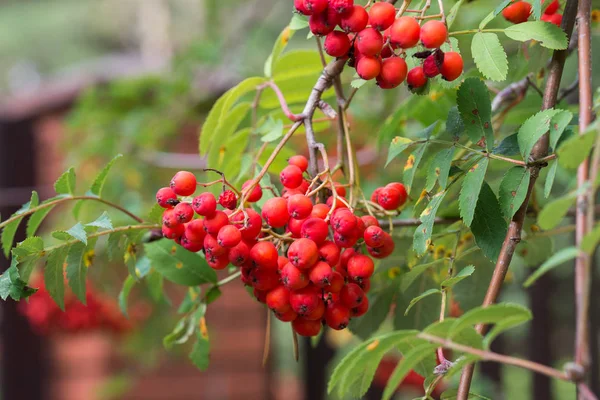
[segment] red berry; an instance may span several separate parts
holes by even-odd
[[[380,32],[373,28],[366,28],[358,33],[356,37],[357,48],[360,53],[364,56],[374,56],[380,53],[383,47],[383,38]]]
[[[558,0],[553,0],[544,11],[544,14],[549,15],[555,14],[558,10],[560,8],[560,4]],[[542,20],[544,20],[543,17]]]
[[[384,242],[384,231],[380,227],[376,226],[371,226],[365,230],[364,237],[365,242],[367,246],[375,248],[383,246]]]
[[[318,248],[315,242],[309,239],[302,238],[293,242],[288,249],[287,255],[290,263],[301,269],[309,269],[318,261],[319,253]]]
[[[382,246],[375,248],[367,247],[369,254],[375,258],[380,259],[385,258],[392,254],[395,248],[395,244],[391,236],[385,232],[384,238],[384,242]]]
[[[180,225],[176,216],[174,209],[167,209],[163,212],[162,221],[163,226],[170,227],[175,227],[176,225]]]
[[[301,236],[312,240],[318,245],[324,243],[327,237],[328,233],[328,225],[323,219],[317,218],[312,217],[307,219],[302,225],[301,232]]]
[[[281,321],[286,322],[290,322],[294,321],[297,317],[297,313],[296,313],[290,308],[289,310],[283,313],[275,312],[274,313],[276,317],[277,318]]]
[[[340,299],[342,303],[346,306],[350,308],[356,307],[362,303],[366,297],[364,292],[357,284],[353,283],[349,283],[344,286],[340,292]]]
[[[298,219],[290,218],[288,222],[287,228],[290,233],[292,233],[292,237],[295,238],[300,238],[301,236],[301,229],[302,225],[306,219]]]
[[[380,58],[363,56],[360,59],[357,64],[356,70],[358,75],[365,80],[370,80],[375,78],[379,75],[381,68],[381,62]]]
[[[197,252],[203,249],[203,242],[198,242],[189,240],[184,233],[181,237],[180,245],[190,252]]]
[[[259,184],[256,184],[250,193],[247,198],[247,201],[251,203],[256,202],[262,198],[262,190]],[[247,180],[242,186],[242,192],[254,182],[251,180]]]
[[[317,218],[324,219],[326,218],[330,210],[330,207],[326,204],[320,203],[314,205],[310,216],[313,217]]]
[[[326,286],[324,287],[324,291],[327,292],[335,293],[339,293],[345,284],[344,277],[339,272],[335,271],[333,271],[331,276],[330,283]]]
[[[562,20],[562,15],[560,14],[544,14],[541,16],[541,20],[547,22],[551,23],[559,27],[561,26]]]
[[[330,224],[334,231],[343,234],[350,234],[356,229],[357,225],[357,218],[349,209],[345,208],[345,209],[336,210],[333,214],[330,220]]]
[[[305,317],[304,318],[308,320],[320,321],[324,315],[325,311],[325,302],[320,299],[318,303],[316,308],[312,311],[303,316]]]
[[[357,242],[359,238],[359,236],[354,232],[347,234],[343,234],[339,232],[334,232],[333,239],[334,237],[334,243],[338,246],[342,248],[349,248],[354,246]]]
[[[271,290],[275,288],[279,285],[279,276],[276,271],[271,270],[260,267],[253,269],[250,274],[250,280],[253,287],[259,290],[263,291],[267,291]]]
[[[245,213],[237,213],[231,218],[231,222],[235,224],[239,227],[241,233],[244,240],[252,240],[256,239],[261,232],[262,226],[262,218],[257,212],[250,208],[246,208]]]
[[[340,249],[334,242],[330,241],[325,241],[319,248],[319,259],[328,263],[329,265],[334,266],[338,264],[340,257]]]
[[[294,6],[296,11],[304,15],[311,15],[312,13],[311,11],[306,8],[304,4],[304,0],[294,0]]]
[[[207,254],[206,259],[208,265],[212,268],[216,270],[221,270],[226,268],[229,263],[228,255],[226,253],[219,256]]]
[[[444,60],[442,65],[440,71],[444,79],[448,81],[452,81],[458,78],[462,74],[463,70],[463,60],[460,54],[456,52],[448,52],[444,54]]]
[[[162,226],[162,233],[165,238],[171,239],[175,240],[179,238],[184,234],[185,230],[185,229],[184,225],[178,224],[169,227],[165,225]]]
[[[204,229],[203,221],[200,219],[194,219],[185,225],[185,236],[191,241],[203,243],[206,233]]]
[[[371,226],[379,226],[379,223],[377,219],[373,216],[369,215],[366,215],[361,217],[361,219],[364,223],[366,229],[367,228]]]
[[[340,302],[339,302],[328,305],[328,306],[325,312],[325,320],[328,326],[333,329],[337,330],[341,330],[347,327],[350,321],[351,314],[350,309]]]
[[[273,289],[269,292],[266,297],[266,303],[268,307],[272,310],[280,313],[284,313],[291,309],[289,297],[290,290],[281,285]]]
[[[207,233],[216,237],[220,229],[225,226],[229,224],[229,220],[227,216],[223,211],[218,210],[211,216],[207,216],[203,221],[204,228]]]
[[[385,2],[379,2],[372,5],[369,12],[369,22],[372,27],[381,31],[386,29],[391,26],[394,22],[396,12],[395,8],[392,4]]]
[[[220,194],[219,199],[218,201],[221,206],[227,209],[232,210],[236,208],[237,204],[237,197],[233,191],[231,190],[225,190]]]
[[[431,78],[432,78],[440,74],[440,66],[435,55],[429,55],[425,60],[423,64],[423,71],[426,77]]]
[[[156,194],[156,199],[158,204],[163,208],[172,208],[177,202],[177,196],[170,187],[165,187],[158,190]]]
[[[190,204],[185,202],[181,202],[174,207],[174,214],[177,222],[182,224],[188,222],[192,220],[194,214],[194,210]]]
[[[278,271],[281,271],[283,268],[289,261],[287,258],[287,257],[282,256],[278,256]]]
[[[305,287],[309,284],[309,280],[306,274],[291,263],[288,263],[281,269],[280,274],[281,280],[284,286],[291,290],[296,290],[301,289]]]
[[[341,16],[340,26],[344,31],[349,32],[353,32],[357,33],[365,29],[368,24],[369,17],[367,12],[363,6],[355,5]]]
[[[222,246],[226,248],[231,248],[235,246],[240,242],[242,237],[239,229],[232,225],[226,225],[219,230],[217,237],[217,242]]]
[[[248,245],[244,241],[240,241],[239,243],[230,249],[228,255],[229,261],[232,265],[240,267],[244,265],[250,258],[250,249]]]
[[[425,74],[422,66],[417,66],[410,70],[407,75],[407,83],[410,89],[416,89],[425,86],[428,80]]]
[[[274,228],[279,228],[285,226],[289,218],[289,214],[287,208],[287,201],[281,197],[275,197],[266,201],[263,206],[262,213],[262,217],[266,220],[267,224]]]
[[[207,255],[220,256],[227,253],[227,249],[219,244],[217,240],[214,236],[210,235],[206,235],[203,244],[204,250]]]
[[[251,249],[250,252],[250,257],[254,264],[255,265],[264,269],[276,271],[278,270],[278,254],[277,249],[274,244],[268,241],[257,242]]]
[[[532,9],[531,4],[525,1],[517,1],[506,7],[502,12],[502,14],[506,20],[515,24],[526,22],[528,19]]]
[[[329,7],[336,11],[337,13],[342,14],[352,9],[353,7],[354,1],[352,0],[329,0]]]
[[[266,297],[268,293],[268,291],[262,291],[255,288],[253,289],[253,293],[256,299],[260,302],[264,304],[266,304]]]
[[[323,288],[331,283],[333,271],[330,265],[322,261],[318,261],[310,271],[309,276],[310,281],[317,287]]]
[[[404,16],[397,19],[390,28],[389,34],[391,43],[404,49],[411,48],[417,45],[420,37],[420,26],[416,19],[412,17]]]
[[[197,214],[204,216],[212,216],[215,212],[217,206],[217,202],[214,195],[208,192],[205,192],[196,197],[192,201],[192,207]]]
[[[280,176],[280,180],[283,186],[290,189],[294,189],[299,187],[302,183],[303,180],[302,171],[300,168],[294,165],[288,165],[281,171]]]
[[[343,271],[347,271],[347,264],[349,259],[355,255],[358,254],[353,248],[347,248],[342,254],[341,252],[340,261],[338,265],[339,266],[339,270]]]
[[[323,12],[327,7],[328,5],[328,1],[326,0],[304,0],[303,4],[305,9],[309,10],[312,14],[315,14]]]
[[[386,210],[395,210],[400,207],[401,201],[401,193],[396,189],[392,187],[384,187],[379,193],[377,201],[380,206]]]
[[[290,165],[294,165],[301,169],[303,173],[304,172],[308,169],[308,160],[305,156],[301,155],[294,155],[288,159],[288,164]]]
[[[340,183],[339,182],[335,182],[334,185],[335,190],[338,196],[346,196],[347,192],[346,193],[346,188]]]
[[[334,30],[340,19],[340,15],[333,10],[328,9],[318,14],[312,14],[309,19],[309,27],[311,31],[314,35],[323,36],[328,34]]]
[[[431,20],[422,25],[420,32],[420,39],[423,45],[427,48],[439,48],[446,40],[448,36],[448,32],[446,26],[443,22],[435,20]]]
[[[297,317],[296,319],[292,321],[292,327],[296,333],[302,336],[308,337],[317,336],[321,329],[321,322],[317,320],[309,320],[305,318],[301,317]]]
[[[311,213],[313,208],[313,204],[311,200],[306,196],[302,194],[296,194],[288,198],[287,206],[288,212],[290,217],[294,219],[304,219],[308,217]]]
[[[380,73],[377,78],[378,85],[385,89],[390,89],[398,86],[406,79],[407,73],[407,65],[404,59],[397,57],[390,57],[382,61]]]
[[[308,287],[302,289],[296,290],[290,292],[290,304],[293,310],[301,316],[304,316],[314,311],[318,308],[321,301],[319,297],[319,292],[317,288],[308,286]]]
[[[359,281],[370,278],[374,271],[374,264],[371,258],[365,255],[356,255],[351,258],[348,261],[347,269],[349,277],[354,280]]]
[[[174,193],[181,196],[190,196],[195,192],[197,183],[195,175],[193,173],[186,171],[180,171],[176,173],[170,182],[170,186]]]
[[[363,300],[358,306],[351,308],[351,313],[352,317],[359,317],[363,315],[368,311],[369,305],[368,297],[364,296]]]
[[[324,43],[324,47],[327,54],[333,57],[343,57],[347,54],[350,49],[351,45],[348,36],[344,33],[340,31],[333,31],[326,36]]]
[[[378,195],[382,188],[380,187],[378,188],[376,188],[373,192],[370,199],[373,202],[377,202]]]
[[[397,182],[393,182],[388,184],[385,186],[394,188],[400,192],[400,206],[404,205],[407,199],[408,195],[406,189],[406,187],[401,183]]]

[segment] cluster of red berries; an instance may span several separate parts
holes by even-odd
[[[370,278],[374,271],[373,258],[385,258],[394,251],[394,242],[391,236],[380,227],[377,219],[372,215],[358,216],[347,206],[345,186],[336,183],[328,189],[310,190],[315,183],[304,178],[309,163],[305,156],[297,155],[290,158],[280,174],[280,181],[284,188],[281,196],[268,199],[262,206],[260,214],[247,204],[234,211],[239,198],[230,190],[223,191],[218,201],[212,193],[204,192],[188,202],[177,196],[192,196],[197,186],[196,178],[191,172],[180,171],[173,177],[170,187],[161,188],[157,194],[158,204],[165,208],[163,219],[163,234],[194,253],[203,250],[208,264],[215,269],[222,269],[231,264],[241,268],[241,279],[247,285],[252,287],[255,297],[270,308],[278,319],[291,323],[297,333],[304,336],[318,335],[323,322],[334,329],[345,329],[351,318],[363,315],[368,309],[367,293],[370,287]],[[398,182],[376,190],[372,198],[383,210],[394,210],[403,205],[407,196],[404,186]],[[260,200],[263,194],[261,187],[251,180],[243,184],[244,198],[249,204]],[[328,190],[329,196],[325,202],[315,202],[314,197],[322,190]],[[364,244],[369,255],[362,254],[360,248]],[[217,210],[217,202],[225,209]],[[194,219],[194,213],[201,217]]]
[[[530,3],[525,1],[513,1],[512,3],[504,9],[502,13],[505,19],[515,24],[523,23],[527,21],[532,12],[532,7]],[[543,15],[541,16],[541,20],[548,22],[560,27],[562,20],[562,14],[558,13],[560,6],[559,0],[553,0],[544,11]],[[542,4],[545,2],[542,0]]]
[[[28,320],[31,325],[38,333],[45,334],[53,332],[77,333],[98,330],[104,330],[116,333],[122,333],[130,330],[133,326],[132,320],[125,318],[112,298],[99,294],[88,283],[86,300],[86,304],[81,303],[70,291],[65,294],[65,312],[62,312],[45,288],[42,279],[34,286],[40,288],[26,302],[19,302],[19,310]],[[136,309],[141,312],[134,312],[132,318],[138,320],[143,317],[140,313],[146,310]]]
[[[397,10],[392,4],[385,2],[378,2],[371,5],[368,11],[364,6],[354,5],[353,0],[294,0],[295,8],[299,13],[310,16],[309,25],[312,34],[325,36],[324,49],[331,56],[341,58],[348,57],[350,66],[354,67],[361,78],[367,80],[376,79],[378,85],[384,89],[393,89],[406,80],[410,89],[417,89],[423,87],[428,79],[440,75],[447,81],[452,81],[458,78],[463,70],[463,60],[458,52],[444,52],[439,49],[446,41],[448,37],[447,27],[442,21],[430,20],[421,26],[416,18],[406,16],[396,17]],[[420,43],[426,50],[416,55],[424,60],[423,64],[408,71],[407,63],[396,51],[415,47]],[[341,30],[335,30],[337,25]]]

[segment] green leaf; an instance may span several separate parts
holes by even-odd
[[[48,207],[39,209],[30,216],[27,223],[26,235],[29,237],[34,236],[38,229],[41,224],[45,218],[55,206],[50,206]],[[41,203],[44,204],[48,202],[47,200]],[[48,199],[53,200],[55,199]]]
[[[404,167],[403,174],[403,181],[409,194],[412,187],[413,180],[419,165],[421,161],[428,144],[428,141],[418,146],[413,153],[409,156],[407,161]]]
[[[198,334],[197,339],[189,355],[190,359],[195,366],[202,371],[206,370],[209,366],[210,354],[210,343],[208,338],[204,337],[200,334]]]
[[[109,161],[96,177],[89,190],[89,193],[96,196],[101,197],[102,190],[108,174],[110,170],[116,161],[122,157],[122,154],[117,154],[113,159]]]
[[[66,260],[67,264],[66,272],[69,285],[74,293],[84,305],[86,302],[86,286],[87,266],[85,261],[86,259],[87,246],[83,243],[79,242],[74,244],[69,248],[67,258]]]
[[[458,13],[460,8],[464,2],[466,0],[459,0],[458,2],[454,4],[447,15],[446,19],[446,23],[449,31],[454,22]]]
[[[444,392],[439,399],[443,400],[457,400],[458,398],[458,390],[456,389],[449,389],[445,391]],[[467,400],[492,400],[492,399],[469,391],[468,395]]]
[[[495,262],[499,255],[507,230],[507,225],[504,219],[497,198],[487,183],[483,184],[475,209],[475,212],[471,226],[471,230],[474,236],[476,244],[480,247],[484,255],[489,259]]]
[[[583,239],[581,245],[581,250],[585,252],[591,256],[594,252],[600,241],[600,223],[593,228],[593,230],[586,234]]]
[[[262,142],[272,142],[278,139],[283,136],[283,121],[279,120],[275,121],[270,115],[265,123],[257,129],[257,132],[263,135],[261,139]]]
[[[216,283],[217,279],[215,271],[209,267],[204,258],[195,253],[190,252],[168,240],[160,240],[155,242],[147,243],[144,246],[147,256],[150,260],[153,268],[167,279],[178,284],[188,286],[193,286],[205,283]]]
[[[215,135],[219,140],[215,142],[208,152],[208,165],[212,168],[223,169],[223,165],[226,164],[228,154],[226,154],[228,149],[228,144],[231,144],[230,140],[234,138],[234,133],[247,114],[251,107],[251,102],[241,102],[233,107],[229,112],[223,115],[223,118]]]
[[[75,171],[73,167],[66,171],[55,181],[54,186],[56,193],[61,194],[66,194],[73,195],[74,193],[76,180]]]
[[[493,149],[492,153],[502,155],[508,156],[512,156],[520,154],[520,151],[518,141],[518,132],[503,139],[498,146]]]
[[[295,31],[297,31],[308,27],[309,25],[308,21],[308,17],[298,13],[294,13],[292,17],[292,20],[290,21],[289,28]]]
[[[517,314],[495,323],[493,327],[485,337],[483,340],[483,344],[485,348],[489,348],[495,338],[499,336],[502,333],[517,326],[521,325],[527,322],[532,318],[531,314],[523,313],[521,314]]]
[[[548,163],[550,164],[546,178],[545,184],[544,187],[544,195],[547,199],[551,193],[556,174],[558,167],[558,162],[559,161],[555,160]]]
[[[44,281],[46,289],[59,307],[64,311],[64,270],[63,268],[68,249],[64,246],[50,252],[47,258],[44,270]]]
[[[264,70],[266,78],[271,78],[272,76],[273,67],[277,62],[281,53],[282,53],[291,38],[294,34],[295,30],[291,29],[289,25],[285,27],[276,40],[272,52],[269,57],[265,65]],[[290,25],[293,20],[290,21]]]
[[[146,277],[145,281],[147,285],[150,294],[155,303],[159,304],[162,300],[165,303],[170,305],[170,301],[166,296],[163,290],[164,284],[164,279],[162,275],[151,269]]]
[[[503,303],[499,304],[495,304],[484,307],[485,306],[478,307],[467,312],[455,321],[450,332],[450,337],[468,327],[479,324],[496,324],[509,319],[516,318],[520,318],[524,321],[530,320],[532,318],[532,314],[527,308],[517,304],[507,303]]]
[[[504,49],[495,33],[486,33],[478,32],[473,36],[471,50],[474,60],[479,71],[487,78],[494,81],[501,81],[505,80],[508,72],[508,60]]]
[[[162,217],[165,210],[164,208],[157,204],[154,204],[150,211],[146,217],[145,220],[150,223],[162,224]]]
[[[550,109],[539,112],[525,121],[525,123],[519,128],[518,135],[518,141],[520,150],[524,160],[528,160],[532,149],[537,142],[543,135],[549,131],[550,127],[550,123],[552,119],[559,111],[553,109]]]
[[[494,9],[493,13],[495,17],[496,16],[500,14],[512,1],[513,0],[504,0]]]
[[[541,17],[542,3],[541,5],[542,1],[540,0],[532,0],[528,1],[532,4],[532,14],[535,19],[539,21]]]
[[[18,301],[28,297],[35,293],[37,289],[30,288],[20,277],[17,267],[13,265],[6,270],[0,277],[0,298],[5,301],[10,296],[13,300]]]
[[[382,399],[387,400],[391,399],[394,394],[403,380],[413,368],[423,360],[430,356],[435,350],[436,346],[429,343],[424,343],[404,354],[402,358],[394,370],[387,383],[383,394]]]
[[[376,369],[383,355],[403,341],[415,337],[418,331],[413,330],[409,331],[397,331],[375,337],[369,340],[364,342],[348,353],[335,368],[329,381],[327,390],[330,395],[337,386],[337,392],[339,397],[349,394],[355,397],[362,397],[369,387],[374,375]]]
[[[351,319],[348,329],[354,334],[363,339],[370,337],[373,333],[377,331],[388,315],[397,289],[396,285],[392,284],[377,293],[371,294],[369,296],[369,310],[360,318],[355,318]]]
[[[475,207],[472,206],[478,203],[480,193],[485,177],[490,158],[483,158],[469,169],[463,181],[461,190],[459,196],[459,203],[460,215],[465,225],[470,226],[472,224],[475,212]]]
[[[528,287],[532,285],[537,279],[549,271],[559,266],[572,259],[577,258],[580,254],[580,250],[575,247],[568,247],[562,249],[553,255],[542,264],[524,283],[524,287]]]
[[[566,110],[557,110],[557,113],[552,117],[550,125],[549,145],[551,149],[557,150],[557,145],[562,135],[567,127],[571,121],[573,117],[572,113]]]
[[[464,132],[465,128],[463,121],[457,107],[454,106],[449,109],[446,125],[446,131],[451,135],[454,140],[459,141],[460,135]]]
[[[578,196],[586,191],[589,186],[588,184],[582,186],[577,190],[569,193],[546,204],[538,216],[538,223],[542,229],[547,230],[554,228],[564,217],[567,213],[569,208],[574,204]]]
[[[444,190],[446,187],[449,173],[455,150],[455,146],[442,150],[433,157],[429,167],[426,183],[426,189],[429,193],[435,185],[436,181],[438,181],[441,189]]]
[[[412,299],[409,304],[405,311],[404,315],[406,316],[416,303],[417,303],[424,298],[429,296],[433,294],[441,294],[442,292],[438,289],[429,289],[418,296]]]
[[[558,162],[563,168],[572,169],[576,169],[588,156],[594,144],[596,137],[599,133],[594,129],[586,132],[582,135],[575,135],[565,140],[556,152],[558,157]]]
[[[43,251],[44,245],[42,238],[38,237],[30,237],[19,243],[18,243],[16,247],[12,249],[12,254],[19,259],[33,255],[39,254]]]
[[[8,258],[14,239],[17,230],[22,219],[23,218],[18,218],[13,221],[5,225],[0,236],[0,240],[5,257]],[[29,202],[24,204],[21,208],[12,215],[11,218],[25,213],[31,209],[37,207],[39,203],[39,199],[38,195],[36,191],[32,191],[32,194]]]
[[[113,226],[107,212],[105,211],[96,220],[90,223],[88,223],[84,226],[96,227],[108,230],[112,230]]]
[[[123,314],[127,317],[129,317],[127,308],[128,308],[127,304],[129,295],[132,289],[136,282],[132,275],[128,275],[125,280],[122,288],[119,294],[118,299],[119,306]]]
[[[465,326],[458,330],[453,332],[453,328],[458,319],[455,318],[447,318],[443,321],[439,322],[435,322],[425,328],[422,332],[442,338],[451,340],[456,343],[478,349],[483,349],[483,337],[471,326]]]
[[[430,268],[442,263],[444,261],[441,259],[432,262],[415,266],[408,272],[402,275],[402,279],[400,287],[401,291],[404,292],[407,290],[418,277]]]
[[[388,156],[385,167],[396,157],[406,149],[410,146],[416,143],[409,139],[404,137],[396,136],[391,142],[388,153]]]
[[[470,140],[489,150],[493,149],[494,143],[494,135],[491,120],[491,102],[488,89],[482,81],[478,78],[467,78],[459,88],[457,96],[457,105],[465,126],[465,129]]]
[[[514,40],[521,41],[536,40],[544,47],[554,50],[563,50],[567,48],[568,44],[566,33],[560,28],[551,23],[539,21],[531,21],[512,25],[506,28],[504,32],[508,37]]]
[[[530,179],[530,173],[529,169],[517,166],[515,166],[507,171],[501,182],[499,192],[499,202],[503,213],[506,218],[511,219],[523,203],[526,197]]]
[[[454,285],[470,276],[475,272],[475,268],[473,265],[469,265],[461,270],[461,271],[454,276],[446,279],[440,284],[440,287],[445,289],[446,288],[450,288],[454,286]]]
[[[430,202],[420,215],[420,219],[422,224],[418,226],[413,235],[413,248],[418,255],[424,254],[427,249],[428,242],[431,238],[436,214],[447,192],[443,191],[433,196]]]
[[[78,223],[68,230],[65,232],[69,235],[75,239],[85,244],[87,244],[87,234],[84,227],[81,223],[78,222]]]
[[[359,89],[367,83],[368,83],[368,81],[363,79],[353,79],[350,84],[352,88],[357,89]]]

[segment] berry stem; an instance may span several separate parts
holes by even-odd
[[[274,81],[268,81],[257,87],[257,90],[262,90],[267,87],[272,89],[275,93],[280,103],[281,108],[287,118],[294,122],[300,121],[304,118],[303,114],[295,114],[291,112],[283,94],[280,89]]]
[[[215,184],[220,182],[223,183],[223,191],[225,191],[227,187],[231,188],[236,194],[239,198],[240,192],[229,182],[227,180],[224,173],[218,170],[211,168],[204,168],[203,171],[205,172],[209,171],[214,172],[220,175],[221,179],[210,183],[205,185],[210,185]],[[203,185],[204,187],[204,184],[200,184],[198,185]]]
[[[503,32],[506,30],[502,29],[469,29],[471,30],[466,30],[451,32],[447,35],[451,36],[455,36],[468,34],[472,34],[480,32]]]
[[[82,196],[75,196],[63,197],[52,201],[47,203],[42,204],[27,211],[21,214],[15,215],[0,223],[0,229],[12,222],[21,218],[24,218],[34,213],[39,210],[54,206],[60,204],[70,201],[85,200],[89,200],[96,201],[102,203],[122,212],[130,217],[140,223],[144,223],[144,220],[119,205],[95,196],[89,196],[86,195]]]

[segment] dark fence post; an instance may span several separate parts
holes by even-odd
[[[552,341],[553,323],[554,319],[550,302],[551,294],[555,288],[554,279],[551,274],[546,274],[541,277],[528,289],[531,310],[534,316],[529,332],[528,345],[529,349],[528,358],[532,361],[540,363],[544,365],[552,365],[554,360],[553,355]],[[552,391],[552,383],[549,377],[539,374],[533,373],[532,399],[539,399],[552,400],[553,396]]]
[[[1,398],[8,400],[44,400],[48,398],[44,377],[46,359],[41,338],[33,333],[24,317],[20,315],[17,309],[17,303],[11,300],[6,300],[2,305],[0,325],[1,345]],[[35,186],[35,166],[36,158],[34,144],[34,120],[8,121],[0,119],[0,198],[3,190],[8,188],[31,187]],[[10,205],[0,202],[0,212],[4,220],[19,208],[17,204]],[[9,265],[9,261],[0,253],[0,271],[6,270]],[[24,223],[17,234],[17,239],[22,241],[24,233]],[[29,200],[25,197],[23,203]]]

